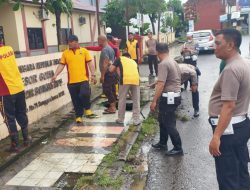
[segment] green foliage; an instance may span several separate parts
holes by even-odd
[[[19,9],[21,6],[21,2],[19,1],[15,3],[12,8],[13,10],[14,11],[20,10]]]
[[[104,9],[106,12],[104,15],[103,19],[107,24],[107,26],[118,26],[123,27],[127,25],[126,20],[126,8],[128,5],[128,19],[134,18],[136,17],[136,13],[148,14],[149,15],[153,30],[153,33],[155,33],[154,23],[155,23],[158,17],[158,14],[164,12],[166,9],[166,4],[165,0],[112,0],[112,1],[108,3]],[[148,30],[148,26],[146,23],[145,27],[142,32],[146,32]]]
[[[111,189],[118,190],[119,190],[123,182],[123,178],[121,176],[116,178],[113,178],[113,176],[111,176],[106,173],[104,173],[104,174],[100,176],[97,180],[97,184],[102,187],[106,187],[110,186],[113,188]]]
[[[162,29],[160,30],[167,32],[167,28],[173,28],[174,31],[184,31],[186,27],[187,23],[184,20],[183,16],[184,14],[181,0],[169,0],[169,3],[168,1],[167,6],[168,10],[173,12],[173,13],[172,17],[167,14],[164,15],[161,20],[163,24],[162,25]]]
[[[126,163],[123,167],[123,172],[131,174],[135,173],[135,169],[134,166],[127,163],[127,165]]]
[[[103,20],[106,22],[107,26],[122,26],[120,27],[126,26],[125,9],[120,0],[113,0],[109,3],[108,3],[104,9],[106,11],[103,16]]]
[[[45,3],[45,8],[49,10],[51,13],[56,14],[56,12],[65,13],[69,15],[70,15],[73,8],[73,4],[72,0],[47,0]]]

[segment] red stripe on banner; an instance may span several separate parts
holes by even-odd
[[[10,92],[7,85],[4,80],[1,74],[0,75],[0,96],[10,95]]]

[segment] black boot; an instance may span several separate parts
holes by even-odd
[[[177,148],[173,148],[172,150],[166,152],[166,155],[169,156],[178,156],[178,155],[182,156],[183,155],[183,151],[182,148],[178,149]]]
[[[156,149],[168,150],[166,149],[168,149],[166,144],[164,145],[165,144],[161,144],[161,142],[159,142],[155,144],[152,144],[152,147]]]
[[[24,148],[25,147],[30,146],[31,142],[32,144],[32,140],[31,136],[28,135],[28,128],[27,127],[23,129],[22,129],[23,143]]]

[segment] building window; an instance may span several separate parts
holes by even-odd
[[[71,35],[72,34],[72,30],[67,28],[63,28],[59,31],[61,31],[60,34],[61,44],[68,44],[68,39],[69,35]]]
[[[28,34],[29,47],[31,50],[36,49],[43,49],[44,47],[43,37],[42,30],[41,28],[27,28]]]

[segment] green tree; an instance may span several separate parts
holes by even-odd
[[[138,7],[138,11],[143,14],[147,14],[149,16],[152,28],[152,31],[154,35],[155,33],[155,27],[154,25],[158,17],[159,20],[160,18],[162,13],[166,11],[166,4],[165,0],[133,0],[136,1],[136,6]],[[160,24],[159,22],[158,24]]]
[[[162,19],[163,27],[162,25],[162,30],[165,31],[167,30],[165,29],[169,27],[172,28],[176,33],[176,34],[181,32],[185,30],[187,24],[184,20],[183,15],[184,15],[183,8],[181,0],[169,0],[167,4],[167,8],[168,10],[173,12],[173,17],[169,16],[169,14],[165,14]]]
[[[61,46],[61,39],[60,35],[61,25],[61,14],[64,13],[71,15],[71,12],[73,8],[73,5],[72,0],[41,0],[42,1],[36,0],[31,0],[35,3],[41,5],[41,7],[49,11],[53,14],[55,14],[56,20],[56,28],[57,32],[58,48],[60,44]],[[13,7],[13,11],[16,11],[20,9],[22,5],[22,0],[13,0],[14,3],[12,9]],[[0,0],[0,7],[3,3],[7,3],[10,1],[8,0]],[[45,1],[45,3],[43,2]]]
[[[62,13],[66,13],[68,16],[71,15],[71,12],[73,8],[73,4],[72,0],[46,0],[45,4],[45,9],[49,10],[52,14],[55,14],[56,20],[56,26],[57,34],[58,46],[61,45],[61,39],[60,35],[61,27],[61,15]]]
[[[127,24],[126,19],[125,12],[125,8],[122,3],[124,3],[120,0],[112,0],[105,6],[104,10],[105,12],[102,17],[102,20],[106,22],[106,26],[111,27],[112,29],[112,35],[122,39],[126,39],[126,32],[125,28]],[[123,41],[122,40],[121,46],[125,46],[125,42]]]

